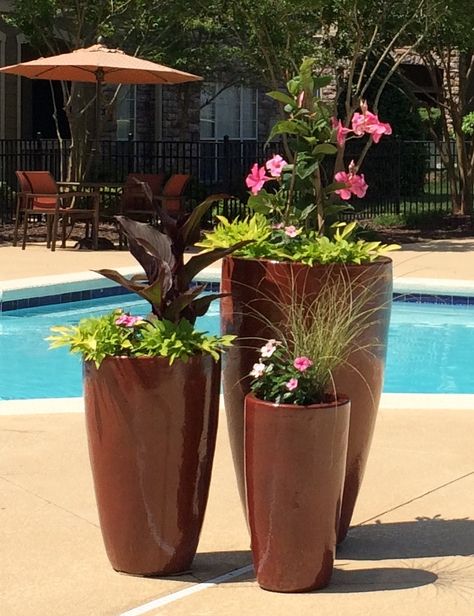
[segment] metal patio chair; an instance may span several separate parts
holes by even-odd
[[[16,217],[14,230],[13,245],[17,246],[18,233],[21,217],[23,217],[23,227],[22,250],[26,248],[29,216],[38,214],[46,216],[47,225],[47,247],[55,251],[59,220],[62,219],[62,247],[65,247],[66,237],[66,228],[69,221],[85,220],[87,224],[86,231],[87,235],[89,221],[92,225],[92,240],[93,248],[97,250],[98,240],[99,208],[99,192],[72,190],[66,190],[68,183],[57,183],[49,171],[16,171],[20,189],[17,195]],[[91,208],[78,207],[77,202],[85,198],[93,203]]]

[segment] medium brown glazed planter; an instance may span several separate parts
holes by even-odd
[[[357,350],[349,356],[348,365],[341,368],[335,376],[336,390],[346,392],[351,400],[351,414],[345,483],[339,537],[340,542],[346,536],[365,469],[373,434],[378,406],[382,389],[392,292],[392,261],[384,256],[372,263],[361,265],[346,265],[342,264],[306,266],[295,263],[225,257],[222,268],[222,291],[230,294],[221,300],[221,333],[238,335],[238,339],[224,358],[223,383],[227,420],[236,475],[242,502],[245,494],[243,456],[243,419],[244,397],[250,391],[248,374],[257,360],[257,351],[264,339],[275,336],[256,314],[261,312],[271,323],[281,320],[281,305],[289,301],[292,280],[299,292],[315,297],[329,277],[343,275],[355,293],[370,289],[367,309],[377,309],[371,318],[375,323],[358,338],[356,344],[360,347],[370,343],[370,350]]]
[[[333,568],[345,470],[349,423],[350,403],[346,397],[340,396],[338,402],[307,406],[283,405],[262,401],[249,394],[245,401],[245,457],[246,493],[253,559],[258,583],[263,589],[281,592],[303,592],[325,587],[329,583]]]
[[[175,361],[171,367],[166,358],[105,358],[98,370],[93,362],[84,362],[84,388],[89,451],[101,528],[107,554],[114,570],[139,575],[166,575],[189,570],[197,547],[207,501],[217,428],[220,374],[220,365],[207,355],[193,357],[186,363]]]

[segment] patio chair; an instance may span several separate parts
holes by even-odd
[[[161,172],[154,174],[129,173],[124,186],[120,204],[120,214],[135,219],[146,220],[150,220],[156,212],[152,200],[150,200],[143,184],[147,184],[152,194],[152,198],[161,194],[165,178],[165,172]]]
[[[186,198],[185,191],[191,179],[191,175],[187,174],[173,174],[167,181],[161,194],[154,197],[154,200],[167,211],[169,215],[176,218],[180,215],[184,213],[184,203]]]
[[[92,222],[92,238],[93,248],[97,250],[98,238],[99,208],[99,192],[72,190],[62,191],[49,171],[16,171],[20,189],[17,195],[16,217],[14,230],[13,245],[17,246],[19,223],[23,215],[23,230],[22,249],[26,249],[28,222],[29,216],[38,214],[46,216],[47,224],[47,247],[55,251],[59,220],[60,216],[62,219],[62,247],[65,247],[66,237],[66,228],[68,221],[85,220],[87,224],[86,235],[88,231],[88,223]],[[92,208],[77,207],[78,199],[89,199],[92,203]],[[60,183],[62,187],[67,187],[67,183]]]

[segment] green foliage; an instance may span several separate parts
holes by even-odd
[[[377,227],[382,227],[386,228],[403,226],[405,223],[405,216],[401,214],[381,214],[374,217],[370,220],[370,226]]]
[[[235,255],[244,258],[263,258],[281,261],[295,261],[308,265],[337,263],[356,264],[372,262],[385,253],[399,249],[399,245],[385,245],[378,241],[366,241],[362,239],[356,239],[358,228],[356,223],[337,223],[331,227],[331,237],[319,236],[313,231],[304,231],[300,228],[279,226],[271,226],[261,214],[255,214],[252,218],[230,221],[220,216],[221,223],[212,231],[205,233],[205,239],[197,245],[209,249],[216,249],[239,242],[239,238],[252,238],[254,241],[236,250]]]
[[[386,245],[378,241],[366,241],[362,239],[354,240],[352,236],[356,229],[356,222],[347,224],[341,223],[335,224],[335,232],[332,240],[325,236],[319,237],[314,236],[306,238],[300,242],[295,242],[293,250],[288,256],[291,260],[308,265],[337,263],[358,264],[372,262],[385,253],[399,249],[399,245]]]
[[[85,361],[94,361],[98,368],[105,357],[163,357],[168,359],[171,365],[176,359],[186,362],[190,357],[199,354],[209,354],[217,361],[221,352],[232,343],[234,336],[215,336],[195,330],[194,325],[184,319],[174,323],[170,321],[154,319],[150,320],[138,319],[131,325],[124,325],[116,322],[123,314],[122,310],[118,309],[107,315],[82,319],[77,326],[58,326],[50,328],[54,335],[47,338],[51,348],[67,346],[72,353],[80,354]]]
[[[256,396],[266,401],[304,405],[322,403],[335,396],[333,373],[338,367],[346,364],[352,351],[361,348],[357,346],[358,337],[377,320],[376,309],[372,308],[376,294],[375,281],[364,286],[357,279],[349,282],[342,271],[335,274],[330,272],[318,294],[312,294],[292,281],[292,289],[286,296],[291,299],[283,304],[275,300],[282,318],[280,323],[267,323],[273,330],[274,339],[261,348],[259,362],[253,366],[251,387]],[[369,341],[363,350],[370,352],[376,347],[378,340]],[[255,310],[255,317],[259,318],[259,313]]]
[[[462,126],[462,130],[465,134],[469,136],[473,136],[474,134],[474,112],[470,112],[463,117]]]
[[[236,255],[251,258],[256,258],[264,256],[268,251],[268,241],[271,235],[271,229],[268,224],[267,219],[261,214],[257,213],[251,217],[247,217],[242,220],[236,219],[230,222],[225,216],[217,216],[219,223],[213,230],[204,233],[204,237],[201,241],[196,243],[196,246],[201,247],[207,250],[213,250],[231,247],[243,242],[248,242],[246,245],[236,250]]]

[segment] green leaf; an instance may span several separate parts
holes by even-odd
[[[314,161],[311,165],[307,165],[304,161],[300,162],[302,163],[298,162],[297,167],[297,173],[298,177],[304,180],[305,179],[313,174],[319,165],[319,161]]]
[[[272,91],[267,93],[267,97],[268,96],[286,105],[290,105],[292,108],[295,107],[295,102],[293,98],[282,92],[278,91]]]
[[[316,89],[320,89],[325,87],[331,84],[332,80],[332,76],[321,76],[317,77],[314,77],[313,80],[314,88]]]
[[[259,194],[250,196],[247,202],[247,206],[254,211],[265,215],[269,213],[272,207],[269,204],[269,200],[270,196],[266,192],[262,191]]]
[[[300,134],[305,131],[299,124],[294,121],[290,120],[282,120],[275,123],[272,129],[268,138],[267,143],[271,141],[276,135],[283,134]]]
[[[317,155],[323,154],[324,155],[333,155],[337,153],[337,148],[335,145],[328,143],[322,143],[324,144],[320,144],[314,148],[314,154]]]

